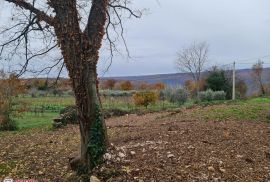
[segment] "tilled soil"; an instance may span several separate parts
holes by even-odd
[[[129,181],[150,182],[199,181],[239,181],[248,182],[258,181],[265,182],[270,181],[270,124],[262,122],[246,121],[206,121],[187,119],[180,110],[179,112],[167,112],[153,113],[139,116],[135,114],[108,119],[107,123],[110,140],[112,147],[105,156],[106,162],[96,169],[94,175],[103,181]],[[56,131],[38,130],[34,130],[15,133],[5,133],[0,136],[0,179],[9,176],[15,178],[20,178],[25,177],[39,179],[39,181],[75,181],[74,175],[70,170],[68,166],[68,158],[72,156],[78,151],[79,141],[79,132],[77,126],[72,125]]]

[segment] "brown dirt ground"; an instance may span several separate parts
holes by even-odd
[[[101,180],[106,181],[170,182],[179,181],[234,181],[253,182],[258,181],[265,182],[270,181],[270,124],[261,122],[241,121],[226,121],[222,122],[194,120],[189,120],[180,112],[168,112],[152,113],[144,115],[139,115],[134,114],[108,119],[107,122],[110,141],[113,145],[108,153],[112,159],[108,159],[105,164],[96,169],[94,174]],[[79,138],[79,132],[77,126],[71,125],[55,131],[42,130],[38,129],[14,133],[8,132],[0,135],[0,180],[8,175],[14,178],[22,178],[22,176],[38,179],[42,181],[64,182],[75,181],[74,175],[70,170],[68,166],[68,158],[72,156],[78,150]]]

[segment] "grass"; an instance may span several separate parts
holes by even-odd
[[[269,122],[268,118],[270,113],[270,98],[268,97],[263,97],[261,98],[253,98],[246,100],[239,100],[235,101],[223,102],[223,104],[214,105],[209,107],[203,108],[201,108],[192,113],[193,118],[194,117],[199,116],[204,120],[215,120],[222,121],[227,120],[248,121],[258,121]]]
[[[221,121],[228,120],[247,121],[254,120],[259,121],[270,122],[270,97],[261,97],[257,98],[253,98],[245,100],[229,101],[224,101],[201,103],[197,107],[186,114],[189,119],[198,119],[206,121],[210,120],[214,120]],[[20,97],[21,101],[25,102],[32,107],[58,106],[58,110],[46,110],[42,113],[27,112],[22,115],[22,117],[15,118],[15,120],[18,124],[19,129],[21,130],[33,128],[51,128],[52,119],[58,116],[59,109],[74,104],[74,97],[69,97],[45,97],[33,98],[29,97],[21,98]],[[112,109],[110,108],[118,109],[126,111],[139,110],[146,110],[145,106],[139,107],[134,105],[131,97],[106,97],[106,99],[103,97],[101,98],[104,109]],[[148,106],[147,110],[156,111],[173,108],[179,107],[175,104],[170,103],[166,101],[164,102],[160,101],[155,104],[152,104]],[[194,104],[193,100],[190,100],[181,107],[188,108],[193,108]]]
[[[75,104],[75,100],[74,97],[70,96],[65,96],[67,97],[33,97],[19,97],[20,101],[36,106],[45,105],[55,105],[62,106],[73,105]]]
[[[22,117],[16,118],[15,119],[15,120],[17,123],[20,130],[24,129],[37,128],[43,127],[46,128],[50,128],[52,123],[52,119],[58,116],[60,114],[52,112],[50,113],[45,113],[37,115],[36,115],[33,113],[27,112],[23,114]]]

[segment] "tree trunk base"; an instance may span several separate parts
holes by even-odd
[[[69,164],[71,168],[73,171],[77,171],[77,170],[81,164],[81,157],[80,156],[76,156],[76,157],[69,158]]]

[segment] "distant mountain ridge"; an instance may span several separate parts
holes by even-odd
[[[111,77],[104,77],[101,79],[107,79],[124,80],[128,80],[136,82],[136,81],[141,82],[153,83],[158,82],[162,82],[166,84],[167,85],[173,86],[178,85],[183,85],[186,80],[191,80],[192,78],[191,74],[189,73],[173,73],[171,74],[163,74],[149,75],[135,76],[131,76]],[[236,71],[237,77],[245,81],[248,86],[248,94],[250,94],[254,91],[253,80],[251,75],[252,71],[251,69],[240,69]],[[270,68],[265,68],[263,72],[263,82],[265,83],[269,83],[270,81]]]

